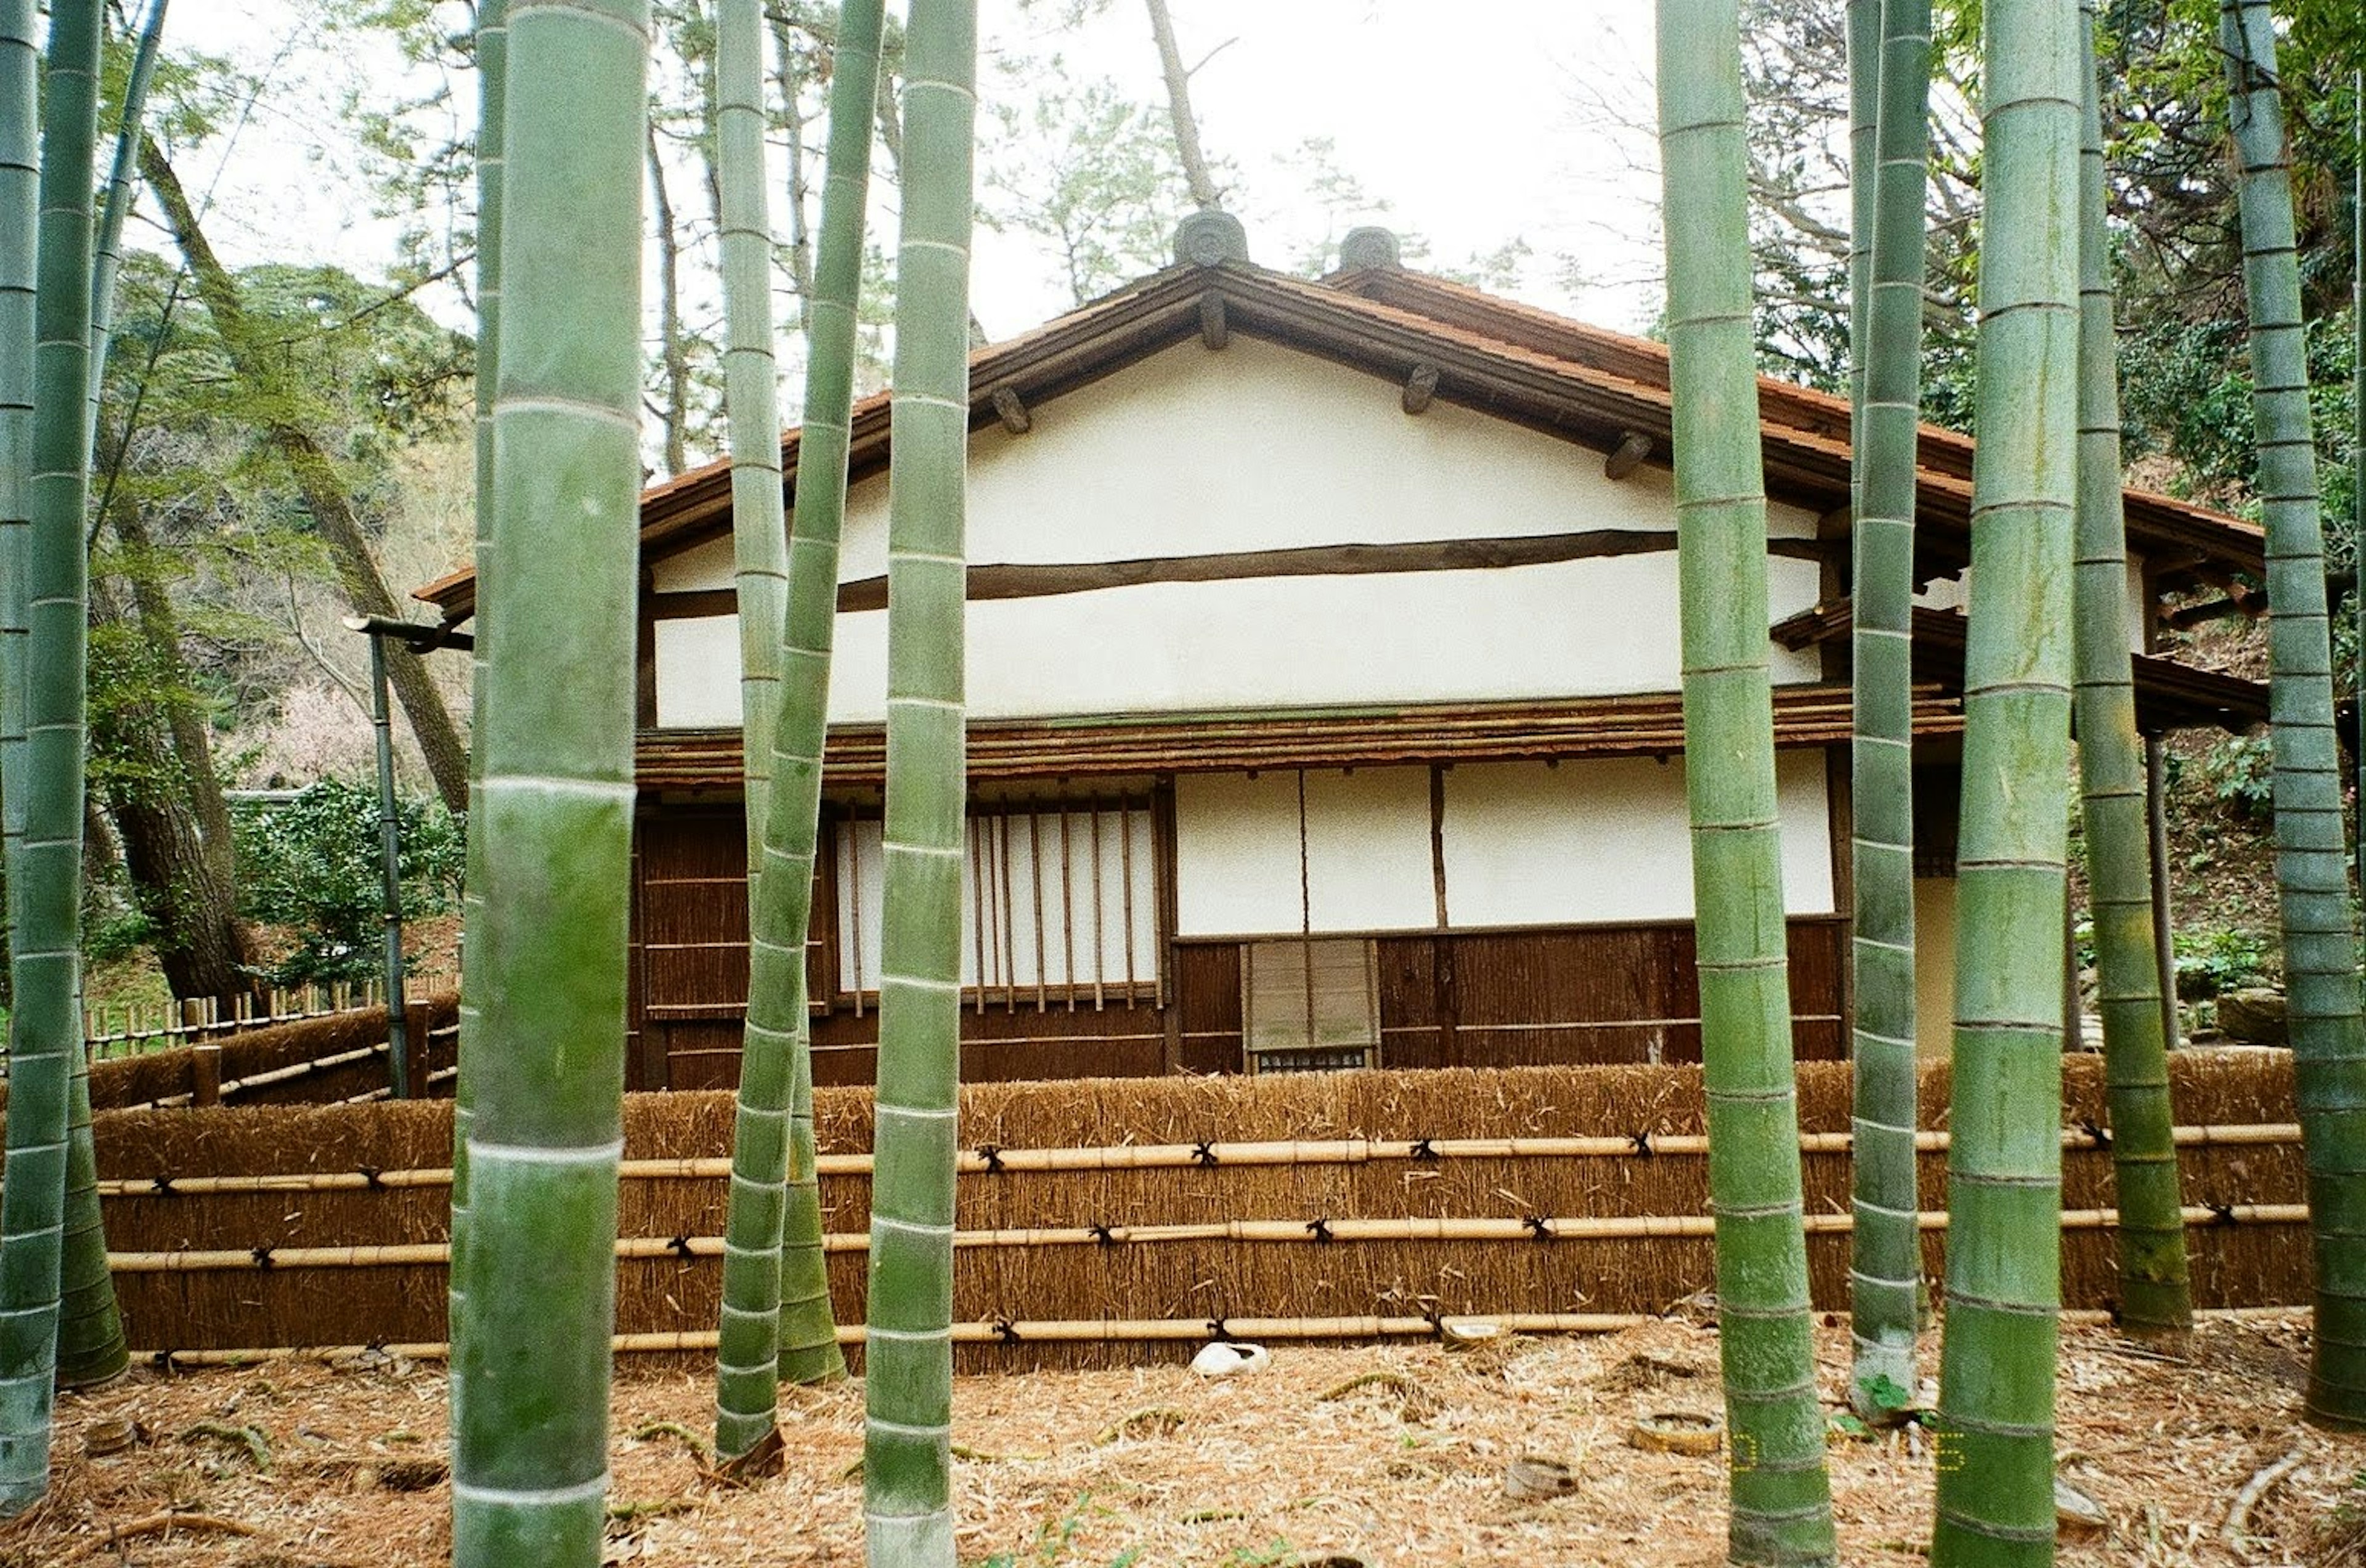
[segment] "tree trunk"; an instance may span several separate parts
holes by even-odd
[[[2290,1034],[2308,1176],[2315,1266],[2314,1358],[2305,1403],[2311,1418],[2337,1427],[2366,1427],[2366,1239],[2357,1227],[2366,1206],[2366,1041],[2361,1021],[2336,740],[2322,537],[2286,138],[2277,79],[2273,19],[2266,0],[2221,0],[2220,39],[2230,78],[2230,129],[2240,167],[2238,187],[2259,460],[2257,483],[2267,533],[2275,825]]]
[[[680,246],[675,231],[675,218],[654,126],[647,137],[647,173],[653,201],[659,265],[660,353],[664,394],[659,412],[663,427],[663,460],[668,476],[681,474],[688,466],[687,445],[690,369],[682,329],[679,286]]]
[[[1730,1440],[1729,1556],[1736,1564],[1830,1564],[1836,1554],[1817,1378],[1804,1228],[1767,637],[1766,517],[1753,350],[1738,0],[1659,0],[1657,58],[1663,166],[1686,765],[1722,1371]]]
[[[1154,36],[1160,57],[1178,156],[1193,202],[1201,209],[1218,209],[1222,199],[1200,143],[1196,118],[1189,97],[1189,73],[1183,63],[1166,0],[1146,0]]]
[[[961,908],[965,789],[963,655],[966,449],[968,430],[968,267],[974,197],[976,28],[975,0],[915,0],[907,27],[906,123],[911,158],[903,191],[890,477],[887,748],[878,1079],[866,1368],[864,1504],[869,1559],[874,1568],[952,1568],[956,1557],[950,1481],[952,1371],[951,1318],[959,1068]]]
[[[1972,578],[1977,584],[1967,633],[1952,1098],[1944,1327],[1933,1566],[2051,1563],[2054,1545],[2054,1376],[2059,1309],[2061,1045],[2072,612],[2072,523],[2076,494],[2078,310],[2079,35],[2072,0],[1988,0],[1984,33],[1985,138]]]
[[[336,566],[343,592],[356,614],[406,619],[384,581],[334,462],[293,411],[301,407],[301,390],[285,385],[266,349],[254,343],[238,286],[211,251],[176,174],[152,140],[143,139],[140,164],[174,231],[177,245],[237,373],[258,395],[267,438],[287,466]],[[387,649],[390,681],[439,795],[449,810],[467,809],[468,757],[445,705],[420,655],[398,644]]]

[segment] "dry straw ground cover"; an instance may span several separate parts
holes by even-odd
[[[963,1563],[1042,1568],[1360,1562],[1382,1565],[1709,1564],[1721,1561],[1721,1459],[1639,1452],[1623,1441],[1638,1413],[1718,1408],[1713,1330],[1673,1320],[1609,1337],[1526,1340],[1453,1355],[1431,1346],[1356,1348],[1278,1348],[1266,1372],[1205,1382],[1180,1365],[964,1378],[956,1394]],[[61,1465],[51,1500],[0,1534],[0,1568],[84,1562],[262,1568],[437,1563],[448,1559],[443,1369],[395,1361],[338,1370],[288,1361],[169,1377],[145,1371],[116,1387],[61,1403]],[[2064,1473],[2111,1512],[2109,1534],[2065,1538],[2066,1564],[2358,1563],[2366,1440],[2310,1431],[2296,1419],[2305,1328],[2287,1318],[2209,1324],[2185,1369],[2126,1350],[2099,1328],[2067,1331],[2062,1369]],[[704,1371],[626,1362],[616,1389],[610,1561],[657,1565],[859,1563],[861,1395],[856,1385],[789,1396],[786,1474],[743,1489],[706,1480],[695,1445],[707,1427],[711,1383]],[[1836,1435],[1834,1484],[1851,1562],[1916,1562],[1927,1527],[1933,1458],[1902,1437],[1867,1442]],[[1527,1455],[1569,1464],[1575,1490],[1540,1502],[1507,1498],[1504,1472]],[[1827,1396],[1843,1386],[1846,1331],[1828,1325],[1821,1339]],[[97,1458],[131,1420],[147,1440]],[[2248,1486],[2255,1493],[2230,1540],[2227,1526]]]

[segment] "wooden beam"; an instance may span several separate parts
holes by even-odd
[[[1200,336],[1204,345],[1211,351],[1221,351],[1229,344],[1229,333],[1224,299],[1220,292],[1211,289],[1201,295],[1199,301],[1199,317]]]
[[[1405,414],[1416,416],[1425,412],[1434,400],[1438,387],[1439,372],[1436,366],[1425,363],[1415,364],[1409,374],[1401,399],[1401,405]]]
[[[976,565],[967,574],[968,598],[974,601],[1038,598],[1151,583],[1506,569],[1673,550],[1677,536],[1672,531],[1610,529],[1565,534],[1463,538],[1385,544],[1335,544],[1268,550],[1135,558],[1104,562]],[[840,612],[879,610],[886,604],[886,578],[879,576],[843,582],[838,598]],[[730,609],[727,590],[656,596],[660,619],[678,600],[676,614],[725,614]],[[1769,539],[1769,554],[1795,558],[1821,559],[1829,547],[1814,540]]]
[[[992,405],[1003,428],[1013,435],[1026,434],[1031,428],[1031,416],[1017,391],[1008,385],[993,387],[989,395]]]
[[[1604,469],[1606,477],[1614,481],[1624,480],[1639,468],[1653,449],[1653,440],[1647,434],[1630,432],[1625,434],[1619,446],[1606,457]]]

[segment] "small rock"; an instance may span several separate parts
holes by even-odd
[[[2288,1043],[2286,999],[2282,992],[2268,988],[2246,988],[2223,995],[2215,1000],[2218,1027],[2232,1039],[2258,1044],[2282,1045]]]
[[[2058,1475],[2054,1484],[2058,1530],[2072,1533],[2109,1529],[2110,1517],[2101,1506]]]

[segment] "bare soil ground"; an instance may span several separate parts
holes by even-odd
[[[1455,1355],[1436,1348],[1278,1348],[1267,1371],[1208,1382],[1181,1367],[963,1378],[956,1392],[957,1505],[963,1563],[1030,1568],[1361,1562],[1381,1565],[1708,1564],[1722,1562],[1724,1459],[1639,1451],[1624,1440],[1639,1413],[1717,1409],[1716,1340],[1710,1329],[1673,1321],[1602,1338],[1523,1340]],[[342,1370],[289,1362],[172,1377],[143,1371],[112,1388],[61,1400],[57,1474],[50,1500],[0,1533],[0,1566],[103,1563],[268,1568],[440,1563],[448,1557],[445,1386],[440,1366],[386,1361]],[[2109,1532],[2064,1537],[2061,1561],[2070,1564],[2358,1563],[2366,1438],[2318,1433],[2299,1421],[2296,1391],[2307,1354],[2304,1325],[2285,1319],[2205,1325],[2189,1366],[2164,1363],[2093,1329],[2066,1330],[2060,1378],[2062,1473],[2111,1513]],[[742,1489],[709,1480],[696,1445],[709,1429],[710,1382],[699,1371],[634,1370],[628,1360],[615,1386],[609,1562],[661,1565],[860,1563],[860,1384],[788,1394],[785,1474]],[[1903,1434],[1864,1440],[1834,1434],[1833,1481],[1847,1562],[1911,1562],[1927,1540],[1933,1471],[1929,1446]],[[1505,1468],[1525,1455],[1562,1461],[1577,1477],[1569,1495],[1522,1503],[1504,1495]],[[2248,1511],[2247,1538],[2232,1545],[2221,1534],[2245,1484],[2288,1456],[2298,1456]],[[1846,1330],[1828,1324],[1820,1336],[1828,1395],[1842,1386]],[[147,1440],[102,1458],[86,1447],[129,1418]],[[204,1517],[162,1529],[175,1509]]]

